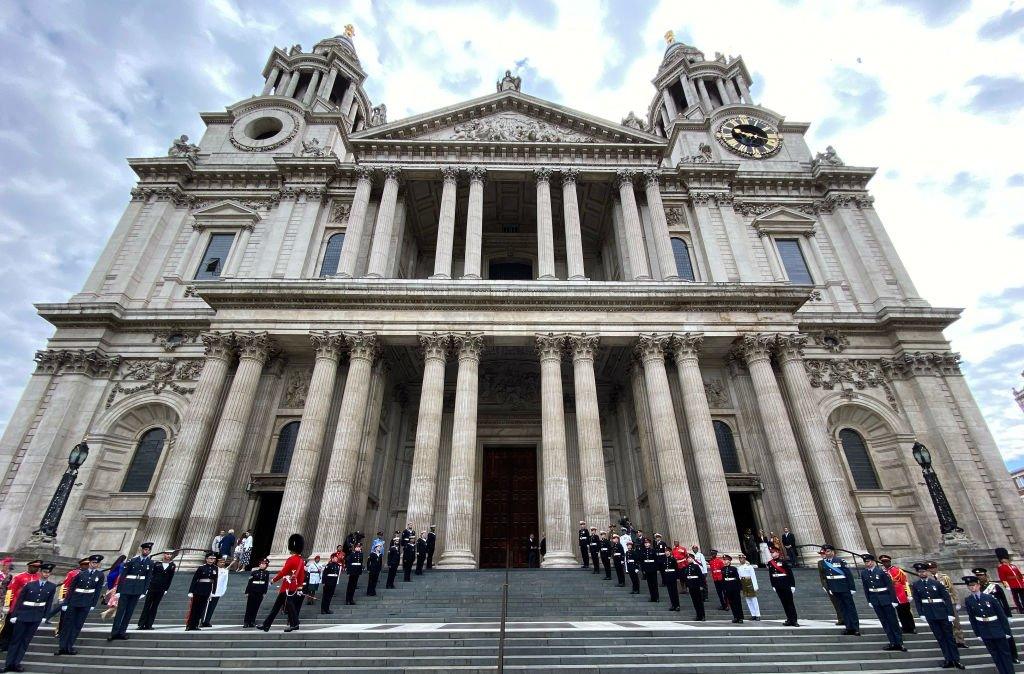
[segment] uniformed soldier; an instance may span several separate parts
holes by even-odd
[[[404,545],[402,562],[403,564],[404,582],[410,582],[414,563],[416,558],[416,544],[414,538],[405,541]]]
[[[95,608],[104,590],[105,574],[99,569],[100,563],[103,559],[103,555],[93,555],[82,560],[86,562],[87,567],[80,570],[68,585],[67,592],[60,607],[62,614],[59,638],[59,649],[55,655],[74,655],[78,653],[74,645],[84,625],[89,612]]]
[[[595,527],[591,527],[590,531],[589,550],[591,562],[593,569],[592,574],[598,574],[600,570],[600,565],[599,561],[600,555],[600,538]]]
[[[174,553],[166,550],[162,555],[162,560],[153,564],[152,573],[152,579],[146,597],[141,615],[137,626],[139,630],[152,630],[160,603],[170,586],[177,568],[173,561]]]
[[[5,672],[22,672],[21,662],[41,622],[48,613],[58,586],[48,580],[54,567],[53,563],[42,563],[39,568],[38,579],[27,583],[19,592],[16,603],[11,607],[10,620],[12,633],[6,657]]]
[[[599,554],[605,573],[605,580],[611,580],[611,544],[606,533],[602,531],[600,534],[599,545]]]
[[[874,555],[866,554],[862,556],[865,566],[860,572],[866,599],[878,618],[889,641],[888,646],[883,650],[907,652],[903,644],[902,631],[899,625],[896,609],[898,603],[892,579],[889,573],[877,564]]]
[[[428,548],[427,539],[427,532],[423,532],[420,537],[416,542],[416,575],[422,575],[427,555]]]
[[[952,668],[963,669],[951,626],[954,619],[953,601],[948,592],[941,582],[930,576],[927,563],[914,563],[914,569],[920,577],[911,585],[918,614],[927,621],[941,649],[944,659],[943,668]]]
[[[354,596],[358,581],[363,569],[363,556],[361,543],[356,543],[352,551],[346,559],[346,572],[348,576],[348,581],[346,591],[346,605],[355,605]]]
[[[611,548],[612,560],[616,575],[618,587],[625,587],[624,559],[626,550],[624,548],[618,535],[613,535],[611,542]]]
[[[334,612],[330,608],[331,602],[336,591],[342,567],[339,561],[339,554],[336,552],[331,555],[329,561],[324,570],[324,589],[321,601],[321,614],[331,614]]]
[[[400,547],[400,538],[397,537],[393,539],[389,548],[387,560],[388,572],[385,589],[395,589],[394,583],[398,568],[401,562],[402,553]]]
[[[589,550],[590,534],[585,521],[579,521],[580,528],[578,531],[578,542],[582,561],[581,568],[589,568]]]
[[[767,568],[770,582],[778,597],[786,615],[787,619],[783,624],[787,626],[795,627],[799,626],[797,610],[795,606],[794,597],[796,591],[795,580],[791,563],[787,557],[783,557],[781,551],[774,549],[772,553],[772,558],[769,562]]]
[[[974,633],[982,640],[993,659],[999,674],[1013,674],[1014,664],[1009,645],[1012,634],[1007,614],[996,598],[983,592],[979,578],[975,576],[964,576],[963,580],[970,593],[964,601],[964,607],[968,615]]]
[[[859,619],[852,595],[856,593],[856,588],[853,576],[845,561],[835,556],[834,548],[830,545],[823,545],[821,549],[822,557],[818,564],[820,574],[823,580],[825,588],[829,595],[836,598],[836,603],[842,614],[843,622],[845,626],[844,635],[860,636],[859,625]]]
[[[837,595],[830,593],[828,589],[825,577],[825,568],[819,561],[817,567],[819,574],[819,578],[822,589],[825,591],[828,597],[836,615],[836,625],[840,626],[844,625],[844,615]],[[824,550],[819,550],[819,557],[824,559]]]
[[[208,551],[205,556],[205,564],[196,569],[190,584],[188,595],[190,602],[186,620],[186,631],[195,631],[200,629],[200,622],[205,615],[208,602],[217,583],[219,571],[217,567],[218,552],[214,551]]]
[[[1000,583],[990,582],[988,575],[987,569],[979,567],[972,569],[972,573],[979,579],[982,592],[994,598],[999,601],[1008,619],[1011,613],[1009,604],[1002,586]],[[1015,642],[1015,638],[1011,635],[1008,639],[1011,654],[1014,664],[1020,664],[1019,653]]]
[[[670,549],[668,545],[663,539],[661,533],[656,533],[655,536],[654,548],[659,560],[659,569],[661,576],[661,582],[664,586],[666,584],[665,575],[665,571],[667,567],[668,558],[671,557],[670,553]]]
[[[413,527],[412,522],[408,522],[406,528],[401,535],[401,540],[403,547],[411,539],[414,543],[416,539],[416,533]]]
[[[153,564],[150,555],[153,545],[150,541],[140,544],[139,554],[124,562],[117,581],[116,589],[118,600],[117,609],[108,641],[116,639],[127,639],[127,629],[139,599],[145,597],[151,582],[152,568]]]
[[[889,574],[893,581],[893,586],[898,605],[896,609],[903,635],[916,633],[916,623],[911,609],[910,586],[906,573],[900,567],[893,565],[891,556],[883,554],[878,556],[878,561]]]
[[[722,571],[722,583],[727,603],[733,614],[733,623],[743,623],[744,619],[741,596],[742,588],[742,584],[738,569],[732,566],[732,556],[725,554],[721,557],[723,564]]]
[[[288,543],[288,549],[292,554],[288,557],[280,570],[271,581],[271,583],[281,582],[280,589],[270,612],[258,628],[268,633],[271,626],[279,613],[283,608],[287,616],[288,624],[284,631],[289,632],[299,629],[299,613],[301,606],[301,591],[305,578],[305,563],[302,555],[305,545],[304,537],[300,534],[294,533],[289,536]]]
[[[625,571],[629,575],[631,583],[631,594],[640,594],[639,583],[639,570],[642,562],[641,551],[635,548],[631,540],[626,547],[626,552],[623,560]]]
[[[650,540],[645,540],[642,555],[641,564],[648,587],[650,595],[650,602],[657,602],[659,598],[658,581],[658,569],[659,559],[655,550]]]
[[[928,562],[930,574],[945,586],[953,601],[953,614],[954,620],[952,624],[954,638],[958,648],[968,648],[964,639],[964,633],[958,617],[959,603],[955,588],[951,577],[947,574],[940,572],[937,562],[930,560]]]
[[[382,567],[383,541],[375,540],[372,545],[366,561],[366,569],[368,573],[367,596],[376,596],[376,589],[379,577]],[[430,561],[430,554],[433,554],[428,550],[428,564]]]
[[[30,583],[38,580],[40,567],[44,562],[40,560],[32,560],[26,564],[26,571],[13,576],[8,584],[4,599],[4,619],[3,624],[0,628],[0,650],[7,650],[11,639],[13,628],[10,622],[13,608],[17,601],[21,588]]]
[[[669,611],[680,612],[678,573],[678,568],[674,557],[670,553],[665,557],[663,557],[660,563],[664,565],[662,572],[662,576],[668,594],[670,606]]]
[[[244,592],[247,596],[246,606],[242,628],[254,628],[258,611],[269,589],[270,581],[270,575],[268,570],[269,560],[265,558],[260,561],[257,568],[252,570]]]
[[[688,553],[686,562],[681,570],[682,578],[692,602],[695,612],[695,620],[700,621],[706,621],[704,603],[704,590],[706,586],[704,573],[701,565],[697,562],[693,553]]]
[[[429,528],[429,531],[427,535],[427,550],[426,567],[428,570],[433,568],[433,557],[436,547],[436,525],[432,524]]]

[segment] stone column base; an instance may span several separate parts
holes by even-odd
[[[542,568],[575,568],[580,564],[571,553],[563,553],[549,552],[544,558],[541,564]]]
[[[437,563],[437,567],[441,569],[459,570],[466,569],[474,569],[478,568],[477,562],[472,553],[452,552],[454,553],[444,552]]]

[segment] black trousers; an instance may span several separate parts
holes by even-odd
[[[354,604],[354,595],[359,579],[360,573],[348,574],[348,580],[346,590],[346,604]]]
[[[426,569],[432,569],[433,565],[433,561],[434,549],[429,547],[427,551],[426,564]]]
[[[705,613],[703,591],[704,589],[690,586],[688,590],[695,612],[695,619],[699,621],[705,620]]]
[[[617,581],[619,586],[624,586],[625,582],[624,568],[621,561],[615,564],[615,569]]]
[[[775,590],[780,602],[782,605],[788,622],[794,623],[798,621],[798,616],[791,587],[786,586],[782,587],[776,587]]]
[[[403,571],[404,575],[403,580],[405,582],[411,582],[412,567],[413,569],[412,562],[403,563]]]
[[[912,634],[916,633],[916,626],[914,617],[912,613],[911,606],[909,602],[905,603],[900,603],[897,608],[897,616],[898,616],[902,631],[905,634]]]
[[[216,596],[212,596],[208,602],[203,621],[203,626],[211,626],[211,621],[219,601],[220,597]]]
[[[1014,602],[1019,613],[1024,614],[1024,589],[1018,588],[1009,588],[1012,595]]]
[[[321,612],[329,611],[331,602],[336,591],[337,583],[336,579],[332,578],[332,579],[324,583],[324,589],[321,601]]]
[[[528,553],[528,568],[539,568],[539,553],[535,550],[530,550]]]
[[[248,627],[254,627],[258,611],[266,594],[253,592],[247,595],[246,607],[243,622],[243,626]]]
[[[10,624],[10,613],[7,613],[3,619],[2,628],[0,628],[0,651],[6,651],[10,643],[13,630],[13,625]]]
[[[388,566],[388,573],[386,583],[386,589],[394,589],[395,587],[394,583],[398,568],[397,566]]]
[[[733,619],[738,620],[743,620],[744,616],[742,607],[743,603],[739,589],[739,586],[733,591],[727,591],[726,596],[727,602],[732,612]]]
[[[79,634],[84,626],[85,622],[90,610],[89,606],[82,607],[68,607],[67,610],[62,612],[59,637],[59,649],[63,652],[68,652],[72,650]]]
[[[994,661],[998,674],[1013,674],[1014,670],[1014,666],[1009,644],[1010,639],[984,639],[982,640]]]
[[[376,589],[380,573],[380,569],[368,571],[368,582],[366,596],[376,596]]]
[[[633,593],[639,593],[640,586],[639,583],[639,575],[635,567],[630,569],[629,574],[630,579]]]
[[[719,600],[721,609],[727,608],[727,595],[724,588],[724,583],[720,581],[714,581],[715,590]]]
[[[582,568],[589,568],[589,545],[582,541],[579,545],[581,555],[582,563]]]
[[[651,601],[656,601],[659,599],[658,580],[658,574],[654,571],[649,571],[646,575],[646,581],[650,595]]]
[[[706,602],[708,598],[708,588],[707,575],[705,574],[702,579],[702,593],[703,601]]]
[[[945,662],[959,662],[960,658],[953,634],[952,625],[947,619],[935,620],[931,619],[927,619],[928,624],[931,629],[942,652]]]
[[[602,556],[601,559],[602,563],[605,573],[605,579],[611,579],[611,569],[610,558],[606,556]]]
[[[600,570],[600,560],[599,550],[596,548],[591,548],[591,559],[593,570],[592,574],[598,574]]]
[[[186,622],[186,629],[194,629],[198,628],[199,624],[204,618],[210,596],[203,594],[199,595],[195,594],[192,598]]]
[[[679,600],[678,583],[676,579],[676,573],[665,574],[665,586],[669,595],[670,607],[675,608],[679,607]]]
[[[139,619],[138,628],[152,628],[157,614],[158,608],[166,592],[167,591],[155,591],[151,590],[146,596],[142,612]]]
[[[423,555],[418,555],[416,562],[416,575],[422,575],[423,569],[425,562],[425,554]]]
[[[836,613],[837,620],[837,624],[841,625],[845,625],[845,615],[837,595],[830,593],[828,595],[831,602]]]
[[[888,640],[891,645],[899,646],[903,645],[902,633],[898,621],[895,609],[889,602],[883,602],[879,604],[871,603],[872,607],[882,626]]]
[[[836,602],[842,614],[845,627],[850,631],[859,631],[859,618],[853,597],[850,592],[838,592],[832,594],[836,598]]]
[[[40,621],[32,622],[25,622],[20,621],[10,626],[12,630],[11,640],[7,651],[6,662],[6,667],[9,669],[19,666],[40,624]]]
[[[126,634],[129,625],[133,614],[139,599],[139,595],[127,595],[122,593],[118,599],[118,604],[111,632],[111,636],[120,636]]]
[[[263,622],[264,628],[269,628],[273,623],[282,608],[285,612],[289,626],[293,627],[297,627],[299,623],[298,618],[298,612],[294,598],[296,596],[289,596],[280,591],[277,596],[270,612]]]

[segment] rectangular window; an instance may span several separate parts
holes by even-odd
[[[210,238],[206,251],[194,278],[197,280],[218,279],[222,273],[235,236],[233,233],[213,233]]]
[[[814,283],[797,239],[777,239],[776,244],[782,264],[791,283],[803,285],[813,285]]]

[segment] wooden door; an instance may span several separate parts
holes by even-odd
[[[540,538],[538,526],[536,448],[530,447],[488,447],[484,448],[483,467],[480,559],[480,568],[505,568],[507,556],[512,568],[527,567],[526,542],[530,533]]]

